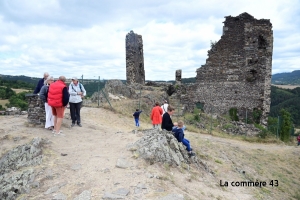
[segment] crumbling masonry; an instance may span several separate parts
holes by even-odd
[[[203,106],[205,112],[212,113],[225,114],[232,108],[237,108],[240,119],[245,118],[246,110],[249,117],[253,111],[261,113],[260,123],[266,125],[268,116],[270,109],[270,95],[271,79],[273,39],[272,25],[269,20],[265,19],[258,20],[247,13],[243,13],[236,17],[227,16],[223,28],[223,34],[218,42],[212,43],[211,48],[208,52],[208,57],[205,64],[201,67],[197,69],[196,84],[187,87],[186,95],[181,98],[186,104],[188,110],[192,110],[196,103]]]
[[[146,83],[145,82],[145,75],[144,64],[143,49],[143,45],[142,36],[134,33],[135,32],[131,31],[126,35],[126,74],[127,84],[137,83],[142,84]]]

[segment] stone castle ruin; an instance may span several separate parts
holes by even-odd
[[[208,52],[208,57],[205,64],[197,69],[196,83],[187,87],[186,95],[183,99],[185,102],[188,110],[192,110],[196,103],[203,105],[204,112],[212,113],[217,113],[222,114],[227,113],[232,108],[236,108],[240,116],[245,116],[247,111],[249,117],[253,111],[260,113],[260,124],[267,124],[267,117],[270,110],[270,98],[271,76],[272,62],[273,40],[272,24],[266,19],[262,19],[258,20],[247,13],[243,13],[236,17],[226,16],[223,29],[223,34],[218,42],[211,44],[211,48]]]
[[[126,76],[127,84],[137,83],[141,84],[145,84],[145,73],[144,66],[143,47],[143,43],[142,36],[137,34],[132,31],[130,31],[126,36]]]

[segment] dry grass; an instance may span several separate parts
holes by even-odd
[[[289,89],[293,89],[299,87],[300,87],[300,85],[272,85],[278,87],[278,88]]]
[[[26,91],[24,92],[29,92],[29,90],[27,89],[15,89],[13,88],[11,89],[17,93],[20,93]]]
[[[9,103],[8,99],[2,100],[0,98],[0,105],[3,105],[1,106],[6,107],[5,104]]]

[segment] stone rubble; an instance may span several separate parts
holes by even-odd
[[[16,199],[19,194],[25,193],[29,193],[31,187],[34,182],[35,174],[33,169],[21,169],[26,167],[38,165],[42,163],[43,156],[42,153],[42,148],[44,141],[40,138],[34,138],[29,144],[25,144],[17,147],[13,149],[4,155],[0,160],[0,199],[5,200]]]

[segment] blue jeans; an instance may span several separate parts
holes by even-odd
[[[140,120],[135,118],[135,122],[137,127],[139,127],[140,126],[139,121]]]
[[[191,151],[190,144],[189,140],[188,140],[184,138],[183,137],[182,143],[187,147],[187,151],[191,152],[189,151]]]

